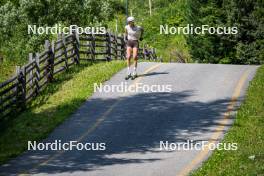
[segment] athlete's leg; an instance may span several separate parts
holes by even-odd
[[[131,62],[132,48],[128,46],[126,51],[127,65],[127,73],[128,77],[127,75],[126,79],[130,79],[129,78],[131,74],[131,72],[130,68]]]
[[[137,75],[137,68],[138,54],[138,48],[136,47],[133,48],[133,53],[134,67],[133,75]]]
[[[127,46],[127,51],[126,55],[127,61],[127,76],[125,78],[127,81],[131,76],[130,65],[132,64],[130,62],[131,58],[132,48],[129,46]]]

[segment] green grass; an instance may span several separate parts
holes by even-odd
[[[0,164],[3,163],[9,159],[18,155],[27,149],[27,141],[40,140],[48,136],[48,134],[74,112],[86,99],[93,94],[93,84],[103,82],[111,78],[111,76],[126,66],[124,61],[113,61],[108,63],[87,64],[81,64],[83,65],[73,67],[68,71],[61,74],[56,77],[56,81],[48,86],[28,107],[28,109],[15,118],[7,124],[6,123],[7,128],[1,129],[0,144]]]
[[[3,82],[12,76],[15,72],[15,66],[13,64],[4,62],[5,63],[0,63],[0,83]]]
[[[20,66],[24,65],[27,61],[26,61],[23,59],[17,60],[19,59],[9,59],[11,60],[6,60],[0,61],[0,83],[5,81],[7,80],[15,74],[16,70],[16,66]]]
[[[213,176],[234,175],[241,176],[239,175],[259,176],[264,175],[264,66],[261,66],[258,71],[255,77],[251,83],[248,89],[246,98],[244,102],[239,109],[234,124],[229,131],[225,136],[223,142],[228,143],[238,143],[238,150],[234,151],[215,151],[212,155],[203,165],[203,166],[196,171],[191,175],[196,176],[201,176],[208,175]]]

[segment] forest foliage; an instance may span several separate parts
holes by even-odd
[[[238,34],[234,35],[192,35],[188,36],[187,40],[190,47],[190,53],[192,57],[201,62],[210,63],[221,63],[244,64],[264,64],[264,4],[262,0],[210,0],[206,1],[202,0],[198,1],[193,1],[189,0],[189,7],[193,10],[190,10],[189,17],[186,19],[191,23],[197,25],[204,24],[208,24],[215,27],[220,26],[236,26],[238,29]]]
[[[146,29],[146,33],[147,41],[151,43],[159,49],[164,56],[168,59],[170,51],[175,51],[184,58],[188,62],[211,63],[238,64],[264,64],[264,4],[262,0],[176,0],[152,0],[152,16],[149,16],[148,11],[148,5],[147,0],[144,1],[144,6],[142,1],[137,0],[131,3],[133,15],[138,16],[139,20]],[[177,35],[159,35],[159,25],[166,24],[170,26],[185,26],[188,24],[192,24],[195,26],[209,25],[211,27],[237,27],[239,33],[235,35],[206,34],[202,35],[194,34],[185,35],[181,34]]]
[[[129,8],[128,10],[129,14],[135,16],[138,24],[144,27],[145,31],[144,42],[153,47],[158,48],[158,54],[163,57],[165,61],[172,57],[181,57],[187,62],[212,63],[245,64],[263,64],[264,60],[264,4],[262,0],[174,0],[151,0],[152,4],[152,15],[149,14],[149,0],[128,0]],[[9,75],[10,69],[15,65],[21,65],[27,61],[28,52],[36,52],[40,50],[45,39],[51,38],[54,36],[40,35],[28,35],[27,30],[28,24],[42,26],[53,26],[57,24],[67,26],[73,24],[84,26],[99,24],[103,25],[118,33],[122,33],[124,28],[126,15],[125,12],[125,0],[19,0],[0,0],[0,57],[5,59],[0,64],[0,80],[3,80],[3,74]],[[160,25],[167,24],[171,26],[184,26],[188,24],[193,24],[197,26],[204,24],[216,27],[219,26],[237,26],[239,31],[237,35],[219,35],[215,34],[195,35],[166,35],[160,34]]]

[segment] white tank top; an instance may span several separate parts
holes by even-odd
[[[142,28],[139,26],[130,27],[129,25],[126,25],[125,28],[127,31],[128,36],[128,40],[139,40],[140,37],[142,32]]]

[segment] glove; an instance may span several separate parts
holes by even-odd
[[[143,39],[141,36],[139,40],[142,41]]]

